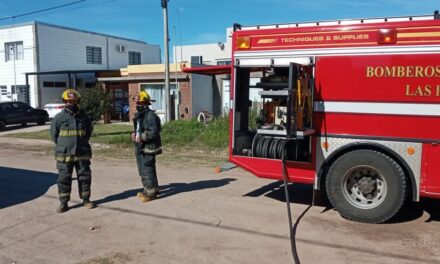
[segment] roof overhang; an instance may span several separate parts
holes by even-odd
[[[198,67],[182,68],[182,71],[186,73],[196,74],[209,75],[216,75],[231,74],[232,65],[219,65],[217,66],[202,66]]]
[[[132,81],[142,81],[161,80],[165,80],[165,76],[162,72],[157,74],[141,75],[131,76],[111,77],[106,77],[98,78],[98,81],[105,82],[111,82]],[[176,73],[172,73],[170,74],[170,78],[171,80],[178,79],[185,79],[188,77],[186,73],[180,73],[174,74]]]
[[[91,73],[100,73],[111,72],[115,72],[119,71],[119,69],[111,70],[107,70],[98,69],[94,70],[67,70],[49,71],[31,72],[27,72],[24,74],[29,75],[48,75],[67,74],[72,74]]]

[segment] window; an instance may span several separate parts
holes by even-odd
[[[11,86],[12,92],[12,94],[16,94],[17,96],[17,100],[23,102],[25,102],[29,104],[30,100],[29,89],[29,87],[25,85],[16,85],[18,86],[13,85]]]
[[[8,91],[7,86],[0,86],[0,95],[6,96],[7,94],[8,96]]]
[[[151,108],[155,110],[161,111],[165,111],[165,96],[164,98],[165,85],[161,84],[140,84],[140,90],[142,91],[143,90],[150,94],[151,99],[156,100],[156,102],[152,102]],[[175,84],[170,84],[170,95],[174,92],[176,91],[176,84],[174,83]]]
[[[141,64],[141,53],[139,52],[130,51],[128,52],[129,60],[129,65],[136,65]]]
[[[87,64],[102,64],[102,49],[99,47],[86,46],[86,56]]]
[[[24,59],[23,46],[23,42],[21,41],[17,42],[13,42],[5,43],[5,61],[9,61],[22,60]]]
[[[84,88],[92,88],[96,85],[95,84],[94,82],[85,82],[84,86],[86,87]]]
[[[230,65],[231,63],[231,61],[229,60],[227,61],[217,61],[217,65],[220,66]]]
[[[65,88],[66,86],[66,82],[60,82],[48,81],[44,81],[43,84],[44,87],[50,87]]]

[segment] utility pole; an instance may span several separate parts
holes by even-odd
[[[12,48],[13,59],[13,63],[14,81],[14,85],[15,89],[14,87],[13,92],[11,88],[12,101],[17,101],[18,99],[16,95],[17,93],[17,82],[16,65],[16,51],[17,49],[16,44],[13,44],[9,47]]]
[[[170,82],[169,61],[169,45],[168,18],[168,14],[167,5],[169,0],[161,0],[161,5],[163,9],[164,25],[164,38],[165,60],[165,107],[166,113],[165,122],[169,122],[171,118],[170,107]]]

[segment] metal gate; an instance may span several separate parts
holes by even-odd
[[[15,94],[16,96],[15,100],[18,101],[24,102],[28,104],[30,104],[30,96],[29,87],[25,85],[16,85],[18,86],[13,85],[12,88],[12,94]]]

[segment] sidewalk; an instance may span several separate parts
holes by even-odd
[[[11,145],[30,146],[53,146],[53,142],[52,142],[49,140],[35,139],[15,138],[4,136],[2,137],[0,137],[0,145],[4,146],[5,145]]]
[[[17,133],[30,132],[34,132],[43,130],[51,128],[50,127],[50,122],[48,122],[44,125],[40,125],[42,126],[36,125],[30,125],[26,126],[16,125],[8,125],[5,130],[1,131],[0,132],[0,137],[5,135]]]

